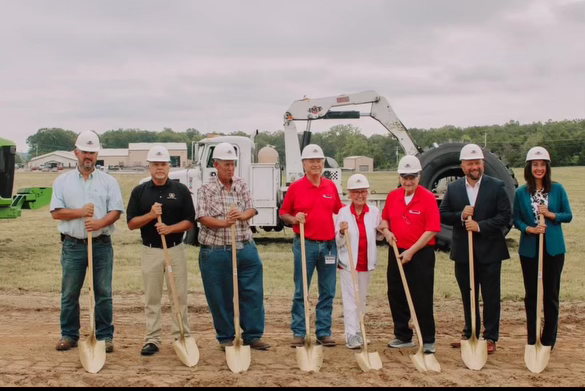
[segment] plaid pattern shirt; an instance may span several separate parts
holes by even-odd
[[[213,180],[203,185],[198,191],[197,215],[197,219],[207,216],[225,220],[232,204],[235,204],[238,210],[243,212],[248,209],[254,208],[248,187],[244,181],[234,176],[232,184],[231,191],[228,192],[225,186],[221,183],[217,177]],[[201,225],[198,238],[200,244],[221,246],[224,245],[231,245],[231,227],[214,229]],[[248,241],[252,239],[252,233],[249,227],[248,221],[237,221],[235,225],[236,229],[236,242]]]

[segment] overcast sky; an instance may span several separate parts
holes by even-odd
[[[19,151],[27,151],[26,138],[44,127],[59,127],[75,131],[138,128],[150,130],[197,128],[200,132],[271,131],[282,129],[283,116],[292,102],[305,96],[315,98],[373,90],[386,97],[407,128],[502,124],[512,119],[524,122],[585,118],[585,0],[310,0],[281,1],[273,0],[220,1],[158,0],[0,0],[0,136],[17,142]],[[371,119],[350,122],[368,135],[386,131]],[[336,123],[315,120],[311,130],[321,132]]]

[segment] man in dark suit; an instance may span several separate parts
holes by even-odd
[[[474,144],[467,144],[462,149],[460,155],[461,165],[465,176],[450,184],[440,206],[441,222],[453,227],[450,258],[455,261],[455,274],[461,293],[464,307],[465,323],[462,338],[468,340],[471,336],[468,231],[473,231],[473,248],[476,309],[476,331],[478,339],[481,326],[479,311],[479,287],[484,304],[483,313],[484,332],[482,337],[487,340],[489,354],[494,353],[499,335],[500,311],[500,291],[501,261],[510,258],[503,231],[506,226],[510,226],[511,216],[511,203],[502,181],[484,174],[484,157],[481,148]],[[460,342],[450,344],[454,347],[460,347]]]

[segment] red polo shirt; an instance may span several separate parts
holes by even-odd
[[[350,207],[350,210],[356,219],[357,224],[359,232],[358,261],[357,259],[356,271],[361,272],[368,272],[368,258],[367,235],[364,220],[364,216],[369,210],[368,204],[365,204],[362,210],[362,213],[358,216],[356,212],[353,202]]]
[[[414,196],[407,206],[404,199],[405,193],[404,188],[399,188],[388,194],[382,214],[382,218],[388,222],[389,228],[396,238],[398,248],[408,249],[416,242],[425,231],[441,232],[440,215],[438,205],[432,192],[419,185],[416,189]],[[437,242],[433,237],[427,245],[433,245]]]
[[[305,231],[305,238],[313,240],[334,240],[335,236],[335,232],[333,214],[337,214],[340,208],[343,207],[335,183],[328,179],[322,177],[319,186],[315,186],[309,181],[306,176],[292,183],[289,187],[279,212],[279,215],[288,214],[294,217],[297,213],[302,212],[306,214]],[[292,229],[295,233],[300,234],[300,229],[298,224],[294,224]]]

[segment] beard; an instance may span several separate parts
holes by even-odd
[[[469,174],[468,174],[471,179],[476,180],[477,180],[482,176],[483,172],[480,170],[472,170],[474,171],[470,171]]]
[[[93,169],[95,165],[93,161],[87,159],[83,161],[83,167],[88,170]]]

